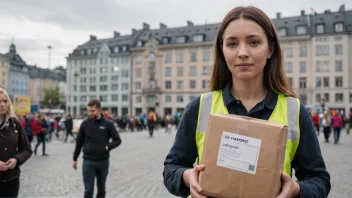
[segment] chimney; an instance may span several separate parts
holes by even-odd
[[[305,11],[303,10],[301,10],[301,16],[305,16]]]
[[[345,12],[345,5],[344,4],[340,6],[339,11],[340,12]]]
[[[137,30],[133,28],[132,30],[132,34],[134,34]]]
[[[150,28],[149,24],[145,23],[143,23],[143,30],[149,30]]]
[[[276,19],[280,19],[281,17],[281,13],[276,13]]]
[[[194,25],[191,21],[187,21],[187,26],[190,27],[194,26]]]
[[[165,24],[161,23],[160,24],[160,29],[166,29],[167,27]]]
[[[326,10],[325,11],[324,13],[326,13],[324,14],[331,13],[330,9]]]
[[[116,38],[120,36],[120,33],[116,31],[114,31],[114,38]]]
[[[97,40],[97,37],[93,35],[90,35],[90,41]]]

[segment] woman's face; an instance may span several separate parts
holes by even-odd
[[[5,116],[7,114],[9,107],[9,102],[7,97],[4,93],[0,93],[0,116]]]
[[[258,24],[251,20],[245,19],[240,18],[231,22],[224,31],[222,44],[223,48],[223,53],[228,67],[231,72],[234,79],[243,80],[250,80],[258,78],[263,76],[264,69],[267,59],[271,57],[272,53],[271,47],[269,48],[268,42],[265,34],[263,29]]]

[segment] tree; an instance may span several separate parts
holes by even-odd
[[[49,108],[52,108],[57,107],[60,103],[61,96],[59,87],[57,86],[53,88],[44,89],[43,91],[44,95],[43,101],[42,99],[42,103],[45,107]]]

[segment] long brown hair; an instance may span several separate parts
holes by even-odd
[[[272,23],[269,17],[261,10],[252,6],[247,7],[237,7],[231,10],[225,17],[219,27],[216,39],[214,46],[214,59],[212,73],[210,81],[210,87],[211,91],[219,90],[224,88],[229,81],[232,81],[231,73],[227,66],[222,49],[223,43],[223,34],[228,25],[233,21],[242,18],[254,21],[255,22],[262,27],[266,35],[268,41],[268,45],[273,47],[273,53],[271,57],[267,62],[264,68],[264,84],[269,88],[275,91],[275,92],[298,98],[289,84],[284,71],[282,54],[277,33],[275,28]]]

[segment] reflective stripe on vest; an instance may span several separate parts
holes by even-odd
[[[291,176],[291,162],[296,152],[299,142],[300,133],[299,124],[299,119],[300,103],[298,99],[291,97],[287,97],[279,93],[277,103],[268,121],[280,123],[288,126],[288,140],[286,145],[286,149],[284,165],[284,172]],[[211,114],[219,112],[228,114],[227,107],[224,105],[222,95],[222,90],[217,91],[201,94],[196,136],[196,143],[198,151],[198,165],[202,158],[205,137],[205,133],[207,129],[209,116]]]

